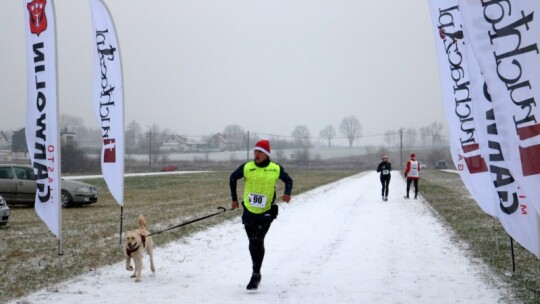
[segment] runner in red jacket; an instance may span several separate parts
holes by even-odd
[[[404,174],[407,179],[407,183],[406,192],[405,198],[409,199],[409,196],[410,186],[413,181],[415,190],[414,194],[414,198],[417,199],[418,189],[418,183],[420,171],[420,163],[416,160],[416,156],[413,152],[410,156],[410,160],[407,163],[406,169]]]

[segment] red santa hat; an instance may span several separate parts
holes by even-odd
[[[271,153],[270,144],[268,140],[259,140],[255,145],[254,150],[258,150],[264,153],[269,157],[271,156]]]
[[[417,157],[416,156],[415,153],[411,153],[410,157],[413,158]]]

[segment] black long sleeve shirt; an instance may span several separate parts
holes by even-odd
[[[377,172],[381,172],[381,177],[389,177],[390,175],[391,167],[391,163],[389,162],[384,162],[384,161],[380,163],[377,168]],[[388,171],[385,171],[386,170]],[[385,174],[386,173],[388,174]]]

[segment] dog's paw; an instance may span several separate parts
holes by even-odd
[[[139,278],[137,278],[136,277],[135,282],[141,282],[141,279]]]
[[[151,269],[151,270],[154,274],[155,272],[155,268],[152,264]]]
[[[133,267],[130,265],[131,266],[127,266],[126,269],[128,271],[133,271]]]
[[[134,278],[135,278],[135,274],[133,274],[129,277]]]

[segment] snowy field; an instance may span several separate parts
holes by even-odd
[[[224,161],[229,161],[251,159],[252,157],[252,150],[248,151],[230,151],[196,152],[189,153],[189,152],[182,153],[166,152],[162,151],[160,154],[165,155],[169,161],[192,161],[201,160]],[[355,146],[351,147],[345,146],[340,147],[314,147],[309,149],[310,157],[324,160],[333,158],[346,157],[354,155],[362,155],[366,154],[366,150],[365,146]],[[284,158],[291,159],[293,154],[297,153],[303,149],[280,149],[273,147],[272,150],[274,157],[277,157],[277,153],[282,153]],[[129,159],[140,161],[148,161],[148,154],[129,154],[125,156]],[[98,158],[98,155],[93,156]]]
[[[183,240],[155,249],[156,274],[151,276],[147,257],[141,283],[135,283],[122,262],[92,272],[10,303],[38,304],[47,303],[72,303],[83,304],[108,303],[346,303],[503,303],[503,298],[508,292],[505,288],[486,283],[485,276],[493,277],[485,265],[467,258],[467,253],[453,243],[451,234],[433,214],[421,197],[417,200],[403,200],[405,184],[402,177],[394,172],[390,186],[389,202],[382,202],[380,195],[380,184],[376,172],[368,172],[338,181],[293,198],[290,204],[281,205],[279,218],[273,223],[266,239],[266,255],[262,270],[262,280],[258,290],[248,292],[245,287],[252,272],[247,239],[239,218],[203,231]]]

